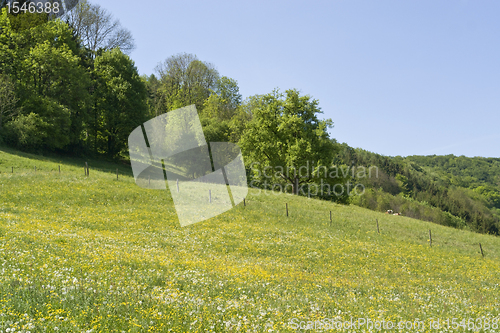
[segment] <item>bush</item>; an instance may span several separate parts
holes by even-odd
[[[47,131],[49,124],[45,122],[40,115],[33,113],[26,115],[20,115],[14,120],[5,125],[5,135],[8,143],[18,148],[20,148],[32,150],[37,149],[42,147],[44,141],[48,134]]]
[[[420,202],[401,194],[395,196],[380,190],[367,189],[364,195],[360,196],[354,196],[352,200],[353,204],[366,208],[382,212],[389,210],[389,209],[400,213],[405,216],[435,223],[460,229],[469,229],[464,219],[453,215],[438,208],[430,206],[427,202]]]
[[[18,116],[12,121],[6,124],[7,140],[10,144],[20,149],[27,150],[34,150],[42,148],[51,150],[64,148],[69,142],[71,124],[70,113],[68,109],[52,99],[44,97],[35,97],[25,102],[23,106],[23,113]]]

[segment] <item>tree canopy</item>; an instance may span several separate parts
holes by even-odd
[[[130,31],[122,27],[119,20],[113,18],[112,14],[97,4],[93,4],[85,0],[80,0],[73,9],[66,14],[65,19],[69,25],[80,38],[84,46],[88,48],[94,55],[100,50],[110,50],[114,48],[119,48],[125,53],[130,53],[135,47],[134,40]]]
[[[23,29],[13,30],[9,16],[4,8],[0,22],[1,33],[0,38],[2,46],[0,50],[0,58],[8,60],[0,64],[0,71],[8,75],[15,84],[15,93],[19,100],[17,106],[19,115],[5,126],[7,140],[19,147],[59,149],[78,142],[80,138],[78,134],[82,127],[84,110],[89,102],[90,97],[89,93],[90,75],[80,64],[76,42],[74,41],[71,29],[64,23],[59,20],[50,20],[42,24],[35,14],[23,14],[18,16],[26,15],[24,21]],[[24,137],[34,137],[36,144],[24,141]]]
[[[145,84],[139,75],[133,61],[118,49],[105,52],[95,59],[95,69],[94,74],[96,78],[95,111],[94,135],[97,139],[96,144],[97,149],[107,153],[110,157],[115,157],[126,148],[126,144],[129,135],[135,127],[147,120],[148,111],[146,102],[147,93]]]
[[[318,106],[318,102],[307,95],[303,96],[296,90],[288,90],[282,95],[277,89],[271,93],[259,97],[259,101],[252,110],[252,120],[248,123],[239,143],[249,163],[253,164],[259,175],[267,175],[266,170],[272,170],[270,177],[275,183],[280,180],[292,185],[292,193],[299,194],[299,185],[312,183],[317,175],[319,166],[330,167],[337,150],[335,142],[330,139],[327,130],[333,126],[331,119],[321,120],[317,116],[322,113]],[[300,169],[305,167],[307,171],[305,175],[299,173]]]
[[[158,108],[160,114],[188,105],[195,104],[198,110],[202,111],[206,100],[216,88],[219,77],[219,73],[211,63],[200,61],[195,55],[183,53],[169,57],[163,62],[159,63],[155,70],[159,78],[160,84],[155,93],[159,96],[158,103],[155,107]]]
[[[92,51],[83,44],[81,36],[60,19],[48,20],[45,14],[25,13],[10,16],[4,8],[0,17],[0,61],[1,91],[4,98],[0,98],[0,136],[6,142],[18,148],[29,150],[57,150],[62,152],[101,153],[113,157],[124,156],[128,131],[145,121],[148,108],[145,82],[140,78],[132,60],[117,47],[107,51],[101,51],[97,57],[91,56]]]

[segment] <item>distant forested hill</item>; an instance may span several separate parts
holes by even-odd
[[[420,166],[426,168],[430,171],[438,173],[441,178],[449,180],[451,184],[463,187],[475,187],[483,185],[500,186],[500,158],[491,158],[475,157],[471,158],[463,156],[456,156],[452,155],[440,156],[433,155],[431,156],[409,156],[407,159],[414,162]]]
[[[404,215],[455,227],[473,230],[477,232],[499,234],[500,226],[500,158],[491,158],[456,156],[452,155],[440,156],[427,156],[389,157],[350,147],[346,144],[342,144],[341,149],[336,159],[336,163],[353,166],[355,171],[361,167],[378,166],[378,176],[374,174],[370,177],[357,177],[357,171],[353,180],[366,186],[365,195],[352,197],[352,202],[360,206],[380,211],[391,209]]]

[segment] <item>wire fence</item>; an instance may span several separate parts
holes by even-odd
[[[79,168],[75,166],[67,166],[67,167],[59,165],[56,167],[53,166],[49,167],[45,166],[41,167],[34,165],[32,168],[12,166],[7,168],[6,166],[0,167],[0,175],[3,174],[31,175],[36,174],[56,174],[61,175],[68,172],[74,173],[78,171]],[[119,168],[114,169],[104,168],[91,168],[87,161],[82,167],[82,177],[91,177],[92,172],[110,173],[116,175],[116,180],[119,180],[121,176],[132,176],[131,172],[129,173],[120,172]],[[291,214],[289,204],[285,203],[284,215],[288,218]],[[332,211],[330,210],[327,216],[329,225],[331,226],[335,224],[332,217]],[[432,247],[433,241],[431,229],[428,229],[428,238],[429,246]],[[482,244],[478,243],[479,244],[469,244],[475,246],[479,246],[480,253],[483,258],[485,257]],[[377,233],[381,235],[380,226],[378,219],[375,219],[375,225]],[[246,207],[248,203],[247,199],[243,199],[243,206]],[[209,199],[211,203],[211,193],[209,193]]]
[[[120,177],[128,177],[133,176],[131,171],[129,172],[124,171],[117,168],[113,169],[109,168],[96,167],[92,167],[86,162],[81,168],[74,166],[61,165],[53,166],[45,166],[33,165],[32,167],[22,166],[0,166],[0,174],[24,175],[41,174],[57,174],[61,175],[70,173],[74,174],[79,172],[79,170],[82,170],[81,174],[85,177],[90,177],[92,172],[110,173],[116,175],[117,179]]]

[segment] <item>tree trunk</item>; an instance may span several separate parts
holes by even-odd
[[[107,142],[108,150],[108,156],[113,157],[114,157],[114,140],[111,135],[108,134]]]
[[[293,193],[294,195],[298,195],[299,189],[299,177],[297,176],[296,175],[292,184],[293,186]]]

